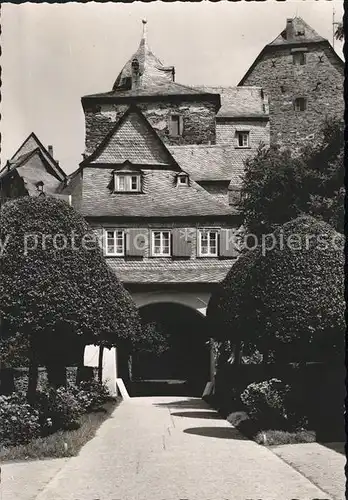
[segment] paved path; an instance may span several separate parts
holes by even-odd
[[[323,490],[328,492],[335,500],[340,500],[345,498],[345,483],[346,481],[344,469],[346,461],[345,455],[337,452],[327,447],[317,443],[303,443],[297,444],[272,447],[273,452]]]
[[[6,463],[1,465],[1,483],[0,488],[1,496],[1,500],[35,500],[38,494],[58,472],[68,460],[67,458],[58,459],[40,460]]]
[[[241,500],[252,499],[275,500],[298,499],[302,500],[329,499],[327,494],[269,450],[244,438],[227,422],[223,420],[201,400],[182,397],[155,397],[149,398],[134,398],[120,405],[109,420],[102,424],[95,438],[85,445],[78,456],[70,459],[38,496],[36,500],[196,500]]]

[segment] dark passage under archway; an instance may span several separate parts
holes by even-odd
[[[210,380],[210,346],[205,317],[198,312],[191,308],[180,304],[166,303],[157,303],[145,306],[139,309],[140,316],[144,327],[150,326],[161,334],[159,336],[164,342],[159,341],[159,349],[154,348],[152,352],[148,350],[141,350],[132,356],[132,380],[133,392],[142,393],[148,395],[154,394],[169,395],[202,395],[206,382]]]

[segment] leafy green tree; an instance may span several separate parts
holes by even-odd
[[[32,198],[24,197],[4,204],[0,211],[0,239],[2,243],[0,259],[0,314],[3,326],[3,335],[10,336],[22,335],[28,340],[32,373],[30,393],[35,392],[37,368],[38,363],[46,365],[50,382],[56,386],[65,383],[65,366],[76,358],[77,353],[81,360],[84,346],[88,344],[98,344],[105,347],[120,346],[125,350],[130,350],[140,331],[138,313],[130,295],[124,288],[106,262],[95,234],[81,215],[61,200],[43,197]]]
[[[274,248],[267,251],[260,246],[241,255],[232,268],[209,303],[207,314],[212,326],[212,331],[218,340],[229,340],[235,345],[242,342],[249,347],[253,346],[263,354],[266,362],[270,356],[277,361],[323,361],[334,358],[341,353],[344,333],[344,279],[343,275],[344,257],[343,250],[344,238],[329,225],[310,216],[302,216],[285,224],[274,232]]]
[[[247,160],[244,179],[242,188],[240,208],[248,231],[258,236],[264,233],[272,232],[280,225],[303,214],[310,214],[331,224],[339,231],[343,233],[344,207],[344,190],[343,183],[344,177],[343,154],[343,126],[341,122],[336,120],[326,121],[320,143],[302,149],[300,153],[294,154],[288,149],[283,149],[278,146],[260,147],[255,157]]]
[[[334,35],[337,40],[342,41],[343,41],[344,37],[344,29],[343,22],[340,22],[336,24],[336,29]]]

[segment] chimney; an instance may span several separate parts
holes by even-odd
[[[52,156],[53,159],[53,147],[52,145],[48,145],[47,149],[49,154]]]
[[[294,39],[294,31],[293,20],[292,18],[288,18],[286,24],[286,40],[290,40]]]

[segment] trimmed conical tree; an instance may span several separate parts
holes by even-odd
[[[212,298],[208,308],[208,317],[213,327],[212,331],[218,340],[230,340],[235,344],[241,341],[260,350],[267,360],[269,351],[275,360],[284,361],[325,361],[342,352],[344,333],[344,238],[329,225],[309,216],[302,216],[285,224],[273,234],[275,248],[266,250],[261,246],[242,255],[232,268]]]
[[[6,335],[20,334],[28,341],[32,355],[32,365],[46,364],[52,385],[64,383],[62,372],[69,360],[70,353],[80,351],[88,344],[97,344],[107,347],[122,345],[127,350],[140,333],[140,325],[135,303],[106,262],[96,236],[82,216],[64,202],[53,198],[40,197],[34,198],[26,197],[4,203],[0,212],[0,314]]]

